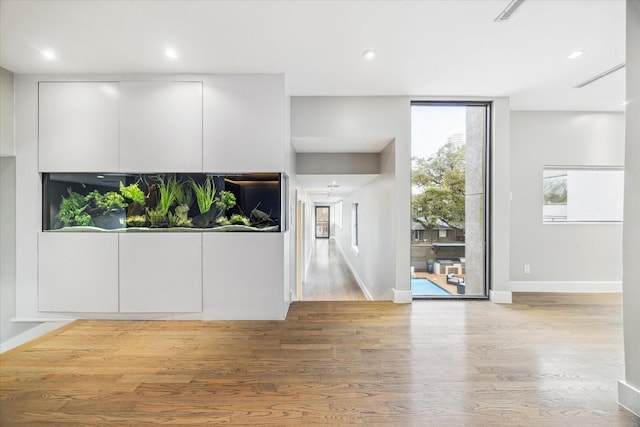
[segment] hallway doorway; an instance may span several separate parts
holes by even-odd
[[[315,206],[315,238],[324,238],[328,239],[330,236],[330,207],[326,206]]]

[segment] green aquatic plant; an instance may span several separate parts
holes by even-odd
[[[222,210],[227,210],[233,208],[236,204],[236,199],[235,195],[231,192],[227,191],[221,191],[216,199],[215,203],[218,208]]]
[[[91,216],[84,211],[89,207],[89,204],[86,197],[74,191],[69,187],[67,189],[68,197],[63,196],[59,208],[59,210],[56,216],[65,226],[72,226],[76,225],[83,226],[88,226],[91,221]]]
[[[126,218],[126,222],[127,226],[132,227],[137,227],[144,226],[147,220],[145,216],[141,215],[137,215],[135,216],[130,216]]]
[[[176,190],[176,200],[179,205],[183,205],[188,207],[186,208],[190,208],[193,203],[193,199],[194,197],[193,192],[191,186],[184,182],[178,182]]]
[[[216,219],[216,224],[220,226],[232,225],[231,224],[231,223],[227,217],[225,216],[223,216]]]
[[[176,200],[177,189],[179,185],[175,176],[171,176],[165,181],[161,174],[156,177],[157,182],[159,198],[156,210],[159,210],[166,217],[170,209]]]
[[[249,226],[250,222],[249,218],[239,214],[235,214],[231,216],[229,220],[230,224],[238,225],[242,225]]]
[[[167,214],[159,209],[147,209],[147,213],[151,227],[157,228],[166,226],[168,222]]]
[[[112,191],[102,194],[95,189],[86,196],[86,201],[89,203],[93,202],[94,205],[105,213],[109,212],[113,210],[122,210],[127,206],[122,195],[116,192]]]
[[[168,221],[169,227],[183,227],[188,228],[192,227],[192,220],[188,218],[185,219],[178,216],[177,214],[169,213],[168,216]]]
[[[185,205],[178,205],[175,209],[175,213],[168,213],[169,227],[192,227],[192,219],[188,218],[188,214],[189,208]]]
[[[145,196],[143,191],[139,188],[138,183],[133,183],[127,186],[123,186],[122,182],[120,182],[120,193],[126,198],[132,201],[141,205],[145,205]]]
[[[201,215],[209,211],[216,200],[215,195],[216,190],[213,178],[209,177],[206,177],[202,185],[192,180],[190,182],[191,187],[196,197],[196,201]]]

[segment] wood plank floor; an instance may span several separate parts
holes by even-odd
[[[484,301],[418,301],[409,306],[384,302],[294,302],[285,321],[202,322],[188,321],[79,321],[0,356],[0,425],[129,426],[160,425],[283,425],[448,426],[639,426],[639,419],[616,405],[616,381],[623,377],[620,295],[515,295],[513,305],[499,305]]]
[[[366,299],[333,239],[314,239],[312,252],[307,280],[303,284],[302,301],[341,301],[366,300]]]

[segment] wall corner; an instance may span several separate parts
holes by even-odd
[[[393,302],[396,303],[403,304],[412,303],[413,299],[412,293],[409,289],[409,291],[403,290],[399,290],[394,288],[393,291]]]

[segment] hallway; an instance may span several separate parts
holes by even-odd
[[[314,241],[307,280],[303,284],[302,301],[333,301],[366,300],[366,299],[333,239],[315,239]]]

